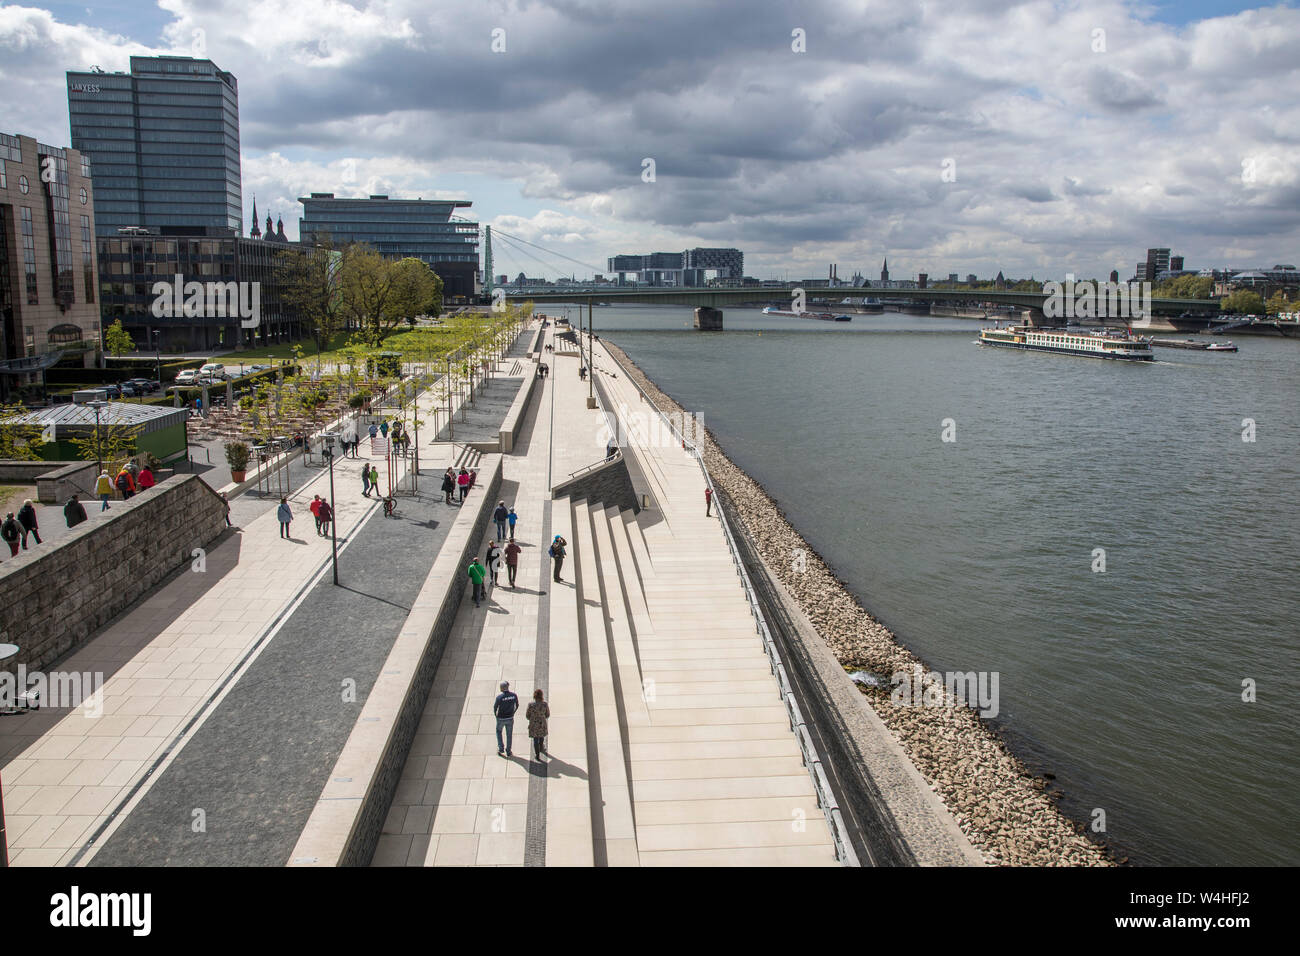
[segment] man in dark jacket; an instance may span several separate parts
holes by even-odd
[[[509,516],[509,510],[502,499],[494,511],[493,517],[496,527],[498,540],[505,540],[507,536],[507,524]]]
[[[556,535],[550,548],[548,553],[553,560],[553,578],[555,582],[561,582],[561,572],[564,559],[566,555],[566,548],[567,542],[561,535]]]
[[[496,734],[498,745],[498,755],[503,756],[513,756],[512,751],[513,720],[518,707],[519,701],[517,695],[510,691],[508,682],[501,682],[500,687],[501,693],[496,697],[493,708],[496,719]],[[505,738],[503,744],[502,734],[503,728],[505,732]]]
[[[34,537],[37,544],[42,543],[39,533],[37,518],[33,502],[27,498],[17,514],[18,521],[22,527],[22,548],[27,550],[27,539],[29,534]]]
[[[78,500],[76,495],[73,495],[65,505],[64,511],[67,527],[71,528],[83,522],[88,518],[84,508]]]

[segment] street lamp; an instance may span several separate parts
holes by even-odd
[[[330,484],[330,497],[333,579],[333,583],[337,586],[339,582],[338,577],[337,554],[337,513],[335,509],[334,476],[334,447],[338,434],[331,432],[326,432],[321,435],[324,445],[324,453],[329,462]]]
[[[86,403],[86,405],[94,410],[96,422],[95,428],[96,440],[96,447],[98,471],[103,473],[102,448],[102,440],[100,430],[100,421],[101,411],[109,405],[106,401],[98,400],[93,400]]]

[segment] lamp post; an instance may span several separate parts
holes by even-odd
[[[101,400],[93,400],[86,403],[86,405],[94,410],[96,422],[95,426],[96,444],[97,463],[99,472],[103,473],[102,442],[100,427],[100,421],[101,411],[109,404]]]
[[[333,577],[333,584],[339,585],[337,559],[337,513],[335,509],[334,476],[334,446],[338,436],[330,431],[322,434],[324,445],[324,453],[329,463],[330,485],[330,499]]]

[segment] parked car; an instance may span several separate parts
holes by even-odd
[[[211,377],[213,379],[224,380],[227,376],[226,370],[224,364],[212,362],[203,365],[199,370],[199,375]]]
[[[102,386],[98,386],[105,392],[107,399],[120,399],[122,396],[122,389],[118,386],[114,384],[106,384]]]
[[[154,380],[143,378],[133,378],[126,381],[133,386],[142,394],[150,393],[158,391],[160,387],[160,383]]]
[[[178,373],[175,379],[175,384],[184,386],[193,384],[199,375],[199,369],[186,369]]]
[[[137,397],[144,393],[136,385],[129,381],[125,381],[118,386],[122,397]]]

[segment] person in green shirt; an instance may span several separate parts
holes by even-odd
[[[378,487],[379,474],[377,469],[374,465],[370,465],[370,483],[372,487],[381,498],[383,495],[379,493],[379,485]]]
[[[473,584],[473,599],[476,608],[481,607],[480,602],[484,594],[484,583],[486,575],[486,569],[476,556],[466,570]]]

